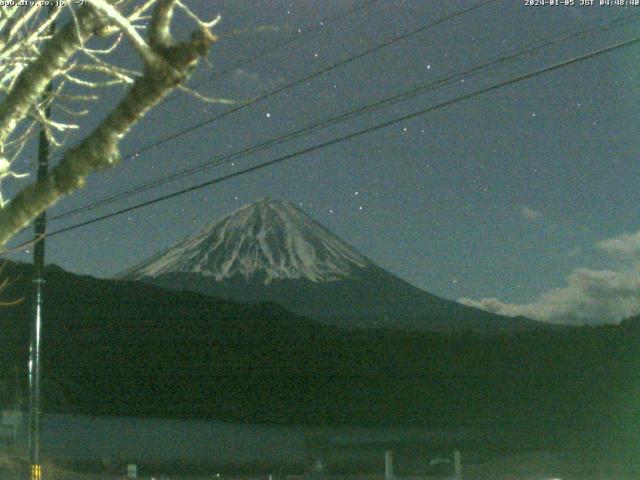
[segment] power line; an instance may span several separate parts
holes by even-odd
[[[236,172],[226,175],[143,202],[82,222],[62,228],[47,234],[49,237],[73,230],[117,216],[135,210],[216,184],[284,162],[293,158],[325,148],[390,126],[401,122],[409,120],[495,90],[541,75],[626,47],[640,43],[640,37],[629,40],[563,61],[511,79],[496,84],[426,108],[377,124],[314,146],[306,148]]]
[[[325,28],[334,23],[357,12],[366,9],[381,0],[366,0],[355,7],[341,12],[333,16],[328,17],[320,21],[318,25],[303,31],[294,33],[284,40],[276,43],[264,49],[254,56],[244,60],[241,60],[225,70],[215,74],[204,80],[192,86],[192,88],[197,89],[208,83],[210,83],[244,66],[254,62],[262,58],[268,54],[299,40],[304,36]],[[165,105],[186,94],[185,92],[181,92],[166,99],[161,103]]]
[[[237,112],[300,84],[306,82],[337,68],[344,66],[377,51],[404,40],[412,36],[426,31],[443,23],[471,12],[491,3],[498,2],[502,0],[484,0],[471,7],[459,10],[449,15],[435,21],[412,30],[353,56],[348,57],[333,63],[323,68],[303,77],[288,83],[276,89],[261,95],[241,105],[226,111],[221,114],[209,118],[190,127],[157,140],[140,148],[136,151],[132,153],[124,155],[122,159],[131,159],[138,156],[163,144],[185,135]]]
[[[468,70],[431,82],[422,83],[406,91],[385,97],[373,103],[358,107],[289,133],[200,164],[174,173],[152,181],[140,184],[130,189],[112,195],[96,201],[61,213],[51,218],[52,221],[81,213],[94,210],[98,208],[134,195],[172,182],[208,168],[224,164],[299,137],[309,132],[330,126],[334,124],[390,105],[416,96],[482,72],[489,68],[530,54],[553,45],[587,35],[597,31],[603,31],[638,20],[640,15],[635,14],[620,18],[604,26],[598,26],[576,32],[546,41],[533,47],[500,57],[486,63],[480,64]]]

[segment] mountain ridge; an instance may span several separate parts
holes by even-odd
[[[54,266],[45,267],[43,338],[43,409],[46,413],[177,418],[205,418],[249,424],[383,426],[423,426],[431,428],[481,428],[493,445],[502,429],[517,429],[520,441],[530,442],[534,431],[540,441],[558,439],[558,445],[566,445],[569,435],[591,447],[596,441],[635,452],[638,425],[634,398],[638,397],[638,385],[631,381],[639,366],[638,317],[614,326],[551,329],[480,336],[468,331],[419,333],[388,329],[344,330],[298,317],[273,304],[242,305],[188,292],[173,292],[139,282],[119,281],[74,274]],[[8,387],[20,379],[21,398],[26,399],[30,322],[33,311],[32,266],[7,261],[2,277],[12,279],[0,301],[25,300],[0,310],[0,406],[13,404],[17,395]]]
[[[380,267],[291,203],[265,198],[241,208],[122,273],[116,278],[148,282],[172,290],[187,290],[244,303],[274,302],[295,313],[323,323],[350,328],[396,328],[421,331],[459,329],[502,331],[536,328],[545,325],[528,319],[504,317],[457,303],[422,290]]]
[[[292,279],[305,278],[314,282],[329,281],[352,276],[359,269],[367,268],[373,263],[327,229],[290,203],[264,198],[259,201],[245,206],[204,228],[194,235],[189,236],[177,244],[164,250],[117,276],[123,279],[139,279],[145,276],[157,277],[162,274],[180,272],[196,273],[221,281],[238,276],[251,281],[257,277],[265,283],[280,279]]]

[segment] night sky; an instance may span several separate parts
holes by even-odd
[[[564,322],[615,321],[640,312],[640,138],[638,134],[640,47],[639,43],[453,104],[418,117],[171,200],[50,238],[47,242],[47,260],[75,272],[107,278],[233,211],[264,196],[291,201],[381,266],[429,292],[500,312]],[[220,167],[211,168],[168,185],[93,211],[48,224],[51,231],[388,120],[640,35],[640,7],[588,6],[525,6],[524,0],[496,1],[333,70],[147,152],[89,180],[87,188],[60,202],[51,212],[51,216],[286,133],[344,111],[410,89],[414,85],[455,75],[496,59],[575,32],[602,27],[582,37],[557,44],[435,90]],[[478,1],[322,0],[217,1],[193,0],[189,2],[205,19],[220,13],[223,19],[216,32],[221,38],[210,54],[211,68],[204,65],[190,81],[202,94],[243,102],[401,34],[475,5]],[[154,141],[223,112],[234,105],[208,104],[179,93],[151,113],[122,143],[126,154]],[[321,28],[214,81],[202,84],[207,78],[261,52],[265,48],[337,16]],[[614,19],[636,14],[638,20],[606,30]],[[105,93],[107,105],[117,100],[120,89]],[[351,15],[339,15],[364,3],[370,4]],[[2,188],[9,193],[22,184],[16,181]],[[99,120],[96,114],[84,123],[85,130]],[[178,31],[183,31],[187,20],[178,18]]]

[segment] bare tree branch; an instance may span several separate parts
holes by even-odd
[[[71,22],[58,32],[44,47],[37,60],[32,63],[20,73],[15,85],[0,105],[0,144],[5,142],[20,121],[39,100],[49,83],[59,71],[63,69],[65,64],[91,34],[98,25],[99,19],[87,8],[82,8],[78,18],[79,29]]]
[[[0,282],[0,295],[7,288],[17,280],[17,279],[12,280],[10,277],[4,277]],[[7,301],[0,301],[0,307],[14,306],[20,304],[25,299],[23,298]],[[0,265],[0,275],[5,268],[6,262],[2,262]]]
[[[89,0],[96,9],[106,17],[111,19],[121,30],[124,34],[131,42],[140,55],[146,63],[153,65],[162,61],[162,57],[158,56],[142,37],[135,29],[128,19],[123,16],[117,9],[104,0]]]
[[[150,42],[155,49],[161,49],[170,47],[172,40],[170,29],[171,20],[173,15],[173,11],[177,0],[159,0],[153,12],[152,17],[151,24],[149,28],[149,38]]]
[[[89,173],[112,166],[119,161],[119,142],[146,113],[151,108],[175,88],[183,84],[195,67],[199,59],[207,55],[209,48],[216,38],[206,26],[212,23],[197,21],[198,29],[192,35],[189,41],[177,42],[171,37],[170,28],[175,0],[157,0],[148,33],[149,42],[144,42],[144,49],[152,49],[153,55],[149,56],[138,48],[145,65],[142,75],[135,79],[132,86],[124,98],[107,116],[100,125],[76,146],[66,151],[57,166],[46,176],[26,187],[9,201],[5,207],[0,209],[0,246],[23,228],[34,218],[62,197],[83,186]],[[93,15],[82,8],[78,18],[78,32],[73,24],[54,36],[45,46],[40,57],[21,73],[16,85],[7,98],[12,97],[9,106],[0,103],[0,144],[16,126],[16,112],[24,116],[37,101],[45,86],[57,72],[62,71],[65,63],[98,26],[102,29],[105,20],[120,27],[128,38],[132,40],[130,21],[123,16],[114,15],[110,5],[103,0],[91,0],[92,4],[98,6],[97,14]],[[47,128],[69,129],[69,125],[54,124],[47,122]],[[20,88],[20,93],[14,93]]]

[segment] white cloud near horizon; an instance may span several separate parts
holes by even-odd
[[[496,298],[485,298],[478,300],[461,297],[458,301],[463,304],[506,316],[522,316],[551,323],[575,324],[615,323],[640,313],[640,231],[632,234],[626,234],[598,242],[596,246],[611,256],[625,261],[623,268],[612,270],[594,270],[587,268],[577,268],[567,278],[565,286],[544,293],[531,303],[525,304],[512,304],[503,302]]]
[[[636,263],[640,262],[640,231],[632,234],[624,234],[614,238],[601,241],[597,243],[597,246],[611,255],[620,257],[626,260],[630,260]]]
[[[527,206],[521,206],[520,209],[520,213],[522,217],[528,220],[533,220],[541,217],[542,216],[541,212],[538,211]]]

